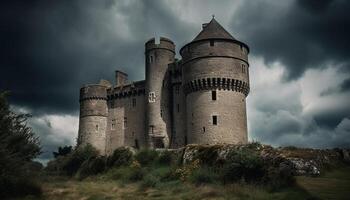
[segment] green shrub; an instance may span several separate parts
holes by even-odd
[[[2,198],[9,197],[17,197],[21,196],[30,195],[41,196],[42,192],[40,185],[36,182],[32,180],[31,181],[28,177],[8,176],[1,176],[0,179],[0,193]]]
[[[215,165],[218,158],[217,146],[202,146],[204,147],[198,146],[199,149],[198,150],[197,154],[195,158],[200,160],[200,163],[209,166],[213,166]]]
[[[160,180],[159,177],[155,176],[151,174],[149,174],[145,176],[142,182],[141,186],[145,188],[151,187],[155,187],[158,183],[159,185]]]
[[[162,152],[161,152],[157,160],[157,163],[161,165],[170,165],[173,161],[173,153],[169,151],[164,151]]]
[[[189,177],[189,181],[195,184],[196,185],[200,185],[204,184],[213,183],[219,178],[217,174],[214,172],[212,168],[205,167],[201,167],[193,171],[191,175]]]
[[[144,150],[140,150],[135,156],[135,158],[142,166],[146,166],[151,164],[155,162],[158,157],[158,152],[152,149],[142,149]]]
[[[270,167],[267,172],[267,173],[264,178],[265,179],[264,182],[273,190],[278,189],[289,186],[293,185],[295,182],[295,178],[292,174],[292,170],[287,166],[279,166],[278,168],[276,167]]]
[[[226,162],[221,170],[222,175],[222,179],[224,183],[237,181],[242,179],[247,182],[258,182],[263,178],[266,173],[263,162],[259,155],[254,151],[250,149],[238,149],[240,150],[233,151],[228,154]]]
[[[91,157],[87,160],[83,162],[83,163],[79,169],[77,175],[79,179],[83,179],[89,176],[94,175],[95,175],[104,171],[106,167],[106,161],[105,157],[100,156],[98,157]]]
[[[108,167],[109,167],[116,166],[114,167],[126,166],[132,163],[133,156],[132,152],[128,149],[124,147],[120,147],[120,148],[115,149],[112,155],[108,157],[107,162]]]
[[[98,155],[98,152],[94,147],[89,144],[85,146],[77,149],[67,156],[67,158],[63,164],[62,169],[65,173],[67,175],[71,176],[75,174],[79,169],[82,164],[90,158],[99,156]]]

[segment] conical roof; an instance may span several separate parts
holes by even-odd
[[[213,18],[212,19],[208,24],[204,24],[203,26],[203,30],[195,37],[193,41],[203,40],[208,39],[226,39],[237,40],[228,32]]]

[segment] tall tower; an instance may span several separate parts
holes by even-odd
[[[224,143],[228,144],[245,143],[247,142],[246,98],[249,92],[249,66],[248,59],[249,47],[245,44],[237,40],[231,35],[213,18],[209,23],[203,24],[202,30],[193,41],[181,48],[180,53],[182,57],[184,88],[186,97],[187,127],[187,142],[198,144],[217,144]]]
[[[165,87],[165,78],[168,68],[168,64],[173,63],[175,58],[175,47],[174,43],[170,40],[166,38],[160,37],[160,43],[156,44],[154,38],[145,43],[145,47],[146,69],[146,94],[148,97],[146,104],[146,122],[147,138],[149,147],[154,148],[163,148],[169,146],[169,135],[171,131],[170,123],[165,123],[171,120],[170,119],[168,105],[168,91]]]
[[[89,85],[86,85],[80,89],[80,117],[79,122],[78,145],[83,145],[90,144],[98,150],[99,150],[101,154],[106,154],[106,132],[108,111],[107,104],[107,90],[108,86],[103,84],[93,84]]]

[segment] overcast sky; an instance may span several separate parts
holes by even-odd
[[[248,44],[251,50],[249,58],[250,62],[251,92],[248,97],[248,115],[249,135],[250,141],[258,141],[276,146],[289,145],[308,147],[326,148],[350,146],[350,14],[350,1],[344,0],[253,0],[220,1],[186,0],[63,0],[59,1],[41,0],[24,1],[13,0],[0,2],[0,90],[8,90],[12,92],[10,103],[16,111],[33,113],[30,124],[41,139],[44,153],[40,158],[44,160],[51,157],[51,152],[61,145],[75,145],[78,129],[79,99],[79,89],[84,83],[96,83],[102,78],[113,81],[114,70],[120,69],[128,73],[131,80],[144,80],[144,43],[151,37],[165,36],[172,39],[177,45],[177,50],[196,36],[201,29],[201,24],[210,21],[213,15],[236,38]]]

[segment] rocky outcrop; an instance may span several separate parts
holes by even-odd
[[[252,144],[240,145],[190,145],[176,150],[178,155],[182,155],[182,163],[185,164],[190,163],[197,159],[207,162],[214,163],[219,165],[224,162],[230,152],[245,149],[249,149],[257,153],[261,158],[268,168],[270,165],[283,171],[289,170],[293,175],[298,176],[302,175],[307,176],[317,176],[321,174],[322,170],[330,166],[335,165],[341,162],[350,163],[350,149],[320,149],[298,148],[294,147],[274,148],[270,146],[257,143],[250,143]]]

